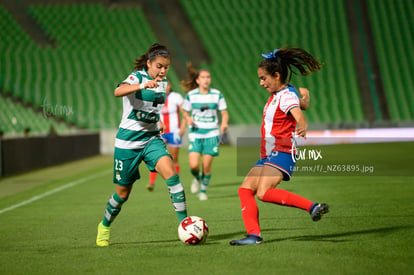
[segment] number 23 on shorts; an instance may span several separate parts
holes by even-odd
[[[123,169],[123,161],[115,159],[115,170],[118,171],[122,171]]]

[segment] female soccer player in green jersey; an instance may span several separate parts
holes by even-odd
[[[184,190],[174,166],[171,156],[168,152],[165,144],[161,138],[159,123],[161,110],[165,102],[167,82],[166,76],[170,65],[170,55],[168,50],[165,46],[155,43],[149,48],[147,52],[136,59],[134,70],[114,91],[115,97],[122,97],[123,103],[123,115],[115,141],[113,182],[115,183],[115,192],[108,201],[103,219],[99,224],[96,242],[97,246],[108,246],[110,238],[110,226],[121,210],[122,205],[126,202],[130,194],[134,182],[140,178],[138,167],[143,160],[150,171],[156,171],[163,177],[167,184],[173,206],[180,222],[187,216],[186,203]]]
[[[229,117],[226,102],[222,94],[219,90],[210,87],[211,81],[211,76],[208,70],[197,71],[189,63],[187,67],[188,75],[188,79],[182,81],[183,89],[188,92],[182,107],[184,117],[190,127],[189,136],[189,161],[191,172],[194,177],[191,187],[191,192],[195,194],[198,193],[199,200],[208,200],[206,192],[211,178],[211,168],[214,157],[219,155],[219,136],[227,130]],[[219,128],[218,113],[221,112],[221,123]],[[202,155],[202,172],[200,175],[200,161]]]

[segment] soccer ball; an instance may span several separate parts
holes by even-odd
[[[196,245],[204,243],[206,241],[209,231],[208,226],[204,219],[196,216],[189,216],[182,221],[179,225],[178,230],[178,234],[179,238],[183,243],[191,245]]]

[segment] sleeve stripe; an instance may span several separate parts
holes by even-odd
[[[289,113],[290,110],[296,107],[301,107],[297,104],[293,104],[291,105],[287,108],[285,112],[286,114]]]

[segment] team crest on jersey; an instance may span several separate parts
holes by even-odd
[[[121,179],[121,177],[119,172],[116,172],[116,178],[119,182]]]
[[[166,90],[167,86],[168,83],[166,82],[161,82],[160,86],[161,86],[163,90]]]

